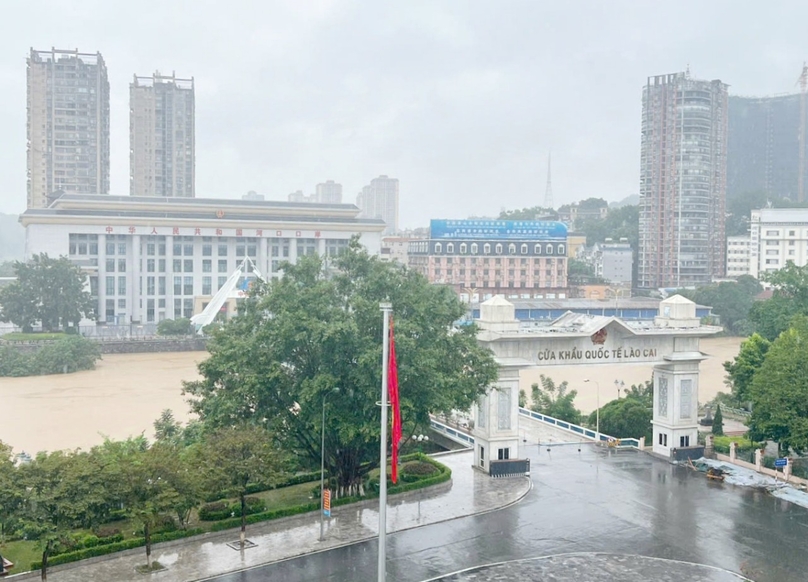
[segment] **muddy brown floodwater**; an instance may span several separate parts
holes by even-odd
[[[15,452],[25,451],[31,454],[37,451],[81,448],[85,450],[103,441],[104,436],[121,439],[144,432],[150,440],[153,435],[152,423],[165,408],[172,409],[176,418],[183,421],[189,417],[186,399],[181,393],[181,382],[198,378],[197,364],[208,356],[208,352],[173,352],[175,353],[111,354],[99,361],[95,370],[62,375],[54,375],[19,378],[0,378],[0,439],[14,447]]]
[[[207,352],[179,352],[173,353],[125,354],[106,355],[95,370],[71,374],[18,378],[0,378],[0,440],[13,446],[15,452],[82,448],[87,449],[101,442],[105,436],[120,440],[144,432],[150,439],[153,435],[152,423],[165,408],[172,409],[176,418],[183,421],[189,418],[187,402],[181,391],[181,382],[198,378],[197,364],[207,357]],[[596,380],[600,385],[601,405],[617,397],[614,380],[624,381],[626,387],[650,379],[653,365],[644,364],[556,366],[522,372],[521,386],[529,392],[531,382],[538,382],[540,373],[545,373],[558,383],[567,380],[571,389],[579,390],[575,406],[588,413],[596,408],[597,396]],[[701,341],[701,350],[710,357],[701,364],[699,400],[706,403],[720,391],[725,391],[723,363],[737,354],[742,338],[714,338]]]

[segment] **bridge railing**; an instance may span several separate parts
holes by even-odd
[[[522,415],[537,421],[545,423],[593,441],[600,441],[616,448],[641,448],[640,440],[635,438],[617,438],[600,432],[599,440],[597,432],[589,428],[565,421],[524,408],[520,407],[518,412]]]
[[[438,421],[432,418],[430,420],[430,427],[438,433],[443,435],[452,440],[470,448],[473,448],[474,444],[474,438],[470,435]]]

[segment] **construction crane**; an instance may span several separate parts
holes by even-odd
[[[805,184],[805,146],[806,106],[806,99],[808,92],[808,65],[804,61],[802,72],[798,80],[801,89],[800,110],[799,145],[798,180],[798,202],[805,202],[804,190]]]

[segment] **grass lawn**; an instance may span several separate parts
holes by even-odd
[[[28,541],[12,541],[0,544],[0,553],[7,559],[14,563],[14,567],[10,572],[13,574],[31,570],[31,562],[41,559],[41,551],[36,542]]]
[[[34,333],[12,332],[1,336],[0,336],[3,340],[12,341],[32,341],[53,340],[65,337],[65,334],[60,332],[48,333],[40,332],[42,333]]]

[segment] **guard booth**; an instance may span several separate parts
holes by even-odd
[[[497,463],[519,460],[518,402],[520,369],[542,368],[560,365],[580,365],[654,363],[653,453],[666,458],[687,453],[696,455],[698,428],[698,397],[699,363],[707,357],[699,350],[699,338],[719,333],[722,327],[703,325],[696,314],[695,303],[679,295],[660,301],[659,314],[653,321],[625,321],[612,316],[601,316],[568,312],[546,326],[516,319],[514,305],[498,294],[480,305],[478,342],[492,351],[499,366],[497,380],[473,406],[474,467],[493,475],[495,471],[510,471],[510,465]]]

